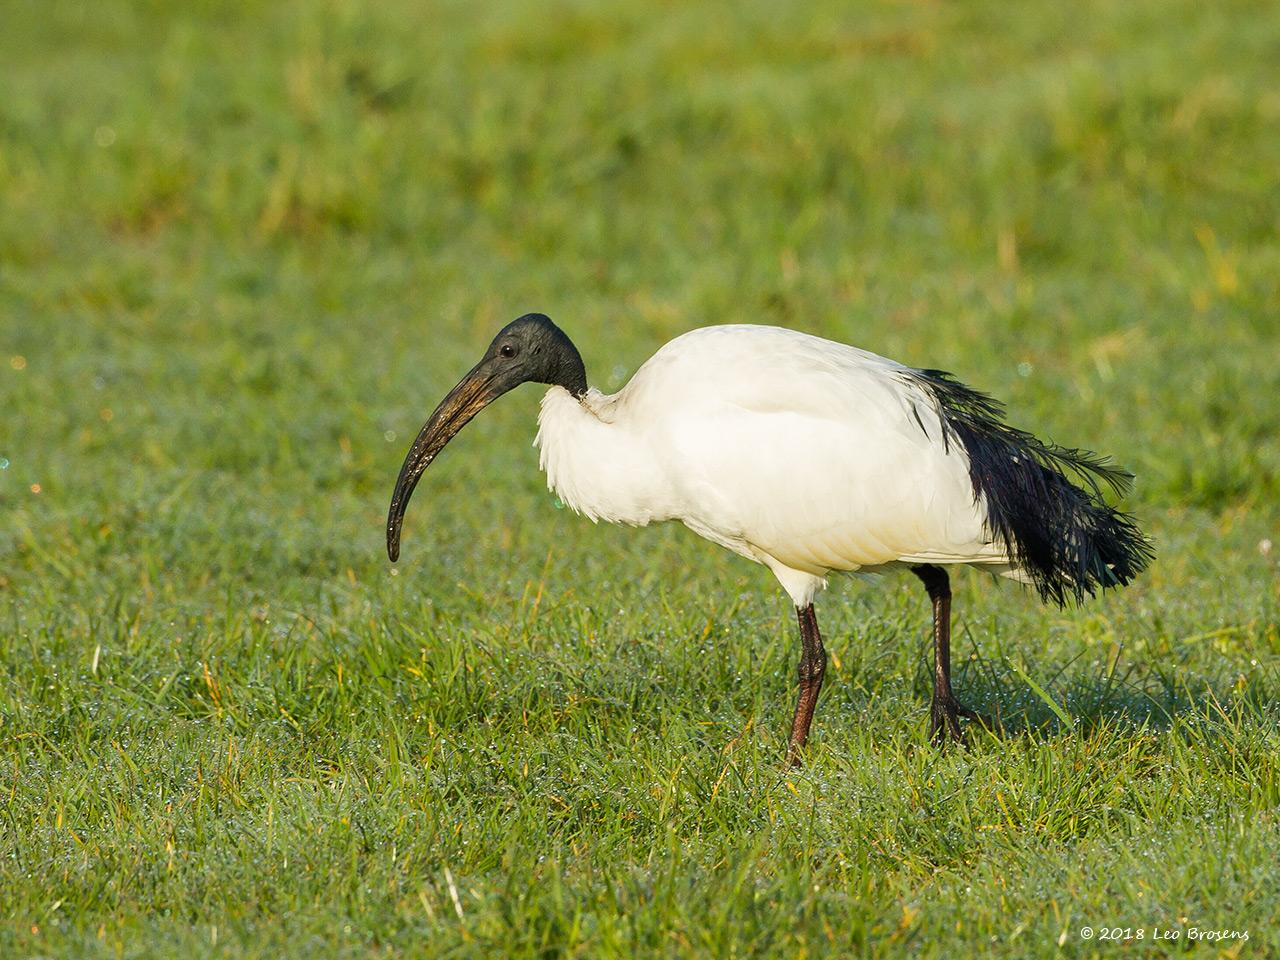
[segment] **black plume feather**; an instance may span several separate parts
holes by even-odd
[[[943,428],[943,443],[959,442],[967,453],[975,501],[985,500],[988,532],[1005,545],[1013,562],[1028,575],[1043,600],[1063,605],[1069,598],[1079,601],[1101,589],[1127,584],[1153,560],[1154,551],[1132,517],[1108,505],[1102,497],[1105,488],[1122,497],[1131,487],[1133,476],[1106,458],[1088,451],[1058,447],[1005,423],[1003,406],[990,396],[966,386],[943,370],[910,370],[905,376],[936,399]]]

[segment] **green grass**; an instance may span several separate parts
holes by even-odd
[[[1280,92],[1280,7],[1265,2],[736,4],[191,3],[4,0],[0,22],[0,760],[0,955],[7,957],[741,956],[1261,956],[1280,952]],[[768,574],[675,528],[599,528],[554,507],[530,449],[538,391],[518,390],[470,426],[427,477],[409,513],[402,564],[386,564],[381,523],[400,459],[425,415],[504,321],[533,309],[549,312],[581,345],[593,383],[612,389],[667,338],[708,322],[782,323],[958,375],[1008,401],[1015,423],[1065,443],[1112,453],[1139,475],[1130,507],[1157,541],[1158,562],[1130,589],[1064,612],[973,573],[958,577],[957,691],[1011,731],[947,756],[926,746],[928,611],[914,580],[835,581],[819,606],[832,660],[808,764],[793,774],[780,766],[798,653],[791,611]],[[1142,928],[1144,941],[1082,940],[1084,926]],[[1191,942],[1189,928],[1249,931],[1246,944]],[[1184,935],[1152,945],[1153,926]]]

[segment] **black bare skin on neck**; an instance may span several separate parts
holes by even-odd
[[[525,382],[531,382],[561,386],[576,398],[581,398],[587,390],[585,369],[580,353],[566,334],[544,314],[530,313],[515,320],[502,329],[492,341],[483,359],[494,363],[498,370],[494,385],[503,392]]]

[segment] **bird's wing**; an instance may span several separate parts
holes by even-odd
[[[893,361],[824,340],[773,328],[710,328],[647,375],[643,369],[633,381],[647,411],[651,448],[661,457],[691,526],[748,542],[761,553],[793,569],[816,574],[901,562],[998,562],[1004,554],[984,533],[982,504],[976,501],[964,450],[944,437],[936,402]]]

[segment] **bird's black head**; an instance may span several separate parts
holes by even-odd
[[[587,388],[585,369],[580,354],[572,342],[547,316],[536,312],[520,317],[503,328],[493,340],[481,361],[481,366],[488,364],[493,371],[495,385],[500,387],[495,397],[525,382],[531,382],[562,386],[575,397],[581,397]]]
[[[527,381],[562,386],[578,399],[586,392],[587,386],[584,366],[580,354],[568,337],[544,314],[532,313],[523,316],[504,327],[493,340],[478,364],[446,395],[421,430],[404,461],[392,497],[386,528],[388,555],[393,562],[398,558],[400,535],[407,504],[422,474],[448,442],[484,407],[501,395]]]

